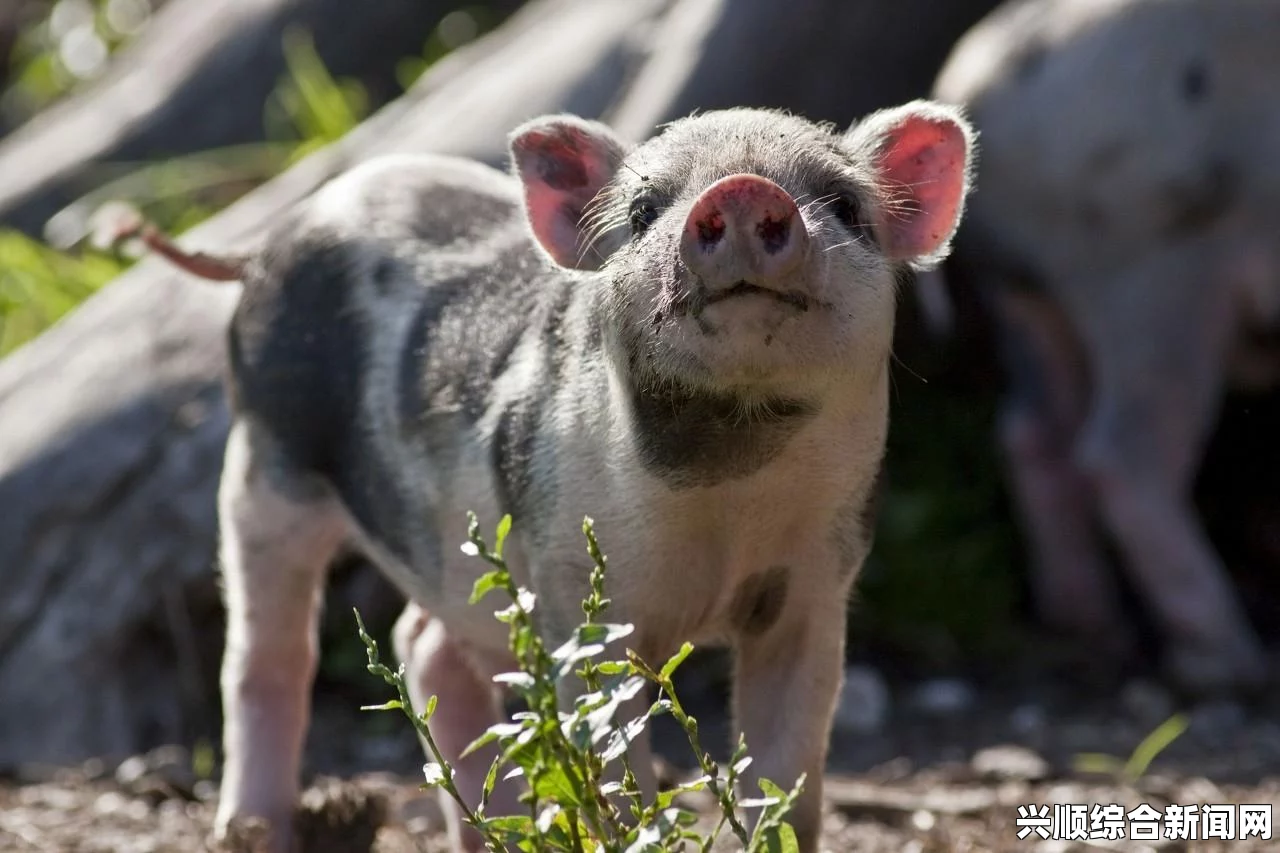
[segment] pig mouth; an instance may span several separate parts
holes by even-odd
[[[765,296],[792,307],[801,312],[809,311],[810,299],[805,294],[793,291],[781,291],[753,284],[745,280],[740,280],[730,288],[720,290],[709,294],[705,298],[704,305],[709,305],[735,298],[754,295]]]

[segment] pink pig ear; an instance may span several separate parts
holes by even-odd
[[[531,229],[537,241],[556,263],[569,268],[588,269],[598,266],[598,258],[584,256],[582,216],[589,203],[613,177],[626,152],[626,147],[610,129],[603,124],[569,116],[549,116],[531,121],[516,129],[509,139],[514,169],[523,185],[526,210]]]
[[[849,131],[847,138],[856,153],[869,161],[877,173],[882,202],[882,237],[886,254],[894,260],[907,261],[917,269],[928,269],[944,259],[950,251],[950,242],[961,220],[974,158],[974,131],[958,109],[929,101],[918,101],[872,114]]]

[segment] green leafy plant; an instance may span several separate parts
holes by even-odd
[[[434,759],[424,766],[425,788],[441,788],[457,803],[464,821],[477,830],[490,851],[601,851],[605,853],[650,853],[654,851],[709,850],[726,827],[749,853],[798,850],[795,834],[785,817],[803,788],[803,776],[789,792],[761,779],[762,798],[739,800],[736,790],[741,773],[751,762],[741,737],[727,768],[722,770],[699,744],[697,721],[681,706],[672,682],[673,674],[694,648],[688,643],[656,671],[630,649],[623,660],[598,660],[610,645],[632,634],[633,626],[600,621],[611,602],[603,593],[607,561],[595,537],[591,520],[584,519],[583,530],[593,565],[589,594],[582,604],[585,620],[565,644],[548,650],[535,626],[536,596],[515,583],[501,552],[512,525],[509,515],[498,526],[492,550],[481,537],[475,515],[471,513],[465,553],[486,561],[492,568],[475,582],[472,605],[494,591],[504,593],[512,603],[494,615],[509,627],[509,646],[520,669],[494,678],[517,692],[529,709],[494,727],[467,748],[465,755],[494,742],[501,748],[487,775],[479,804],[466,803],[454,784],[454,771],[440,751],[429,727],[439,697],[431,696],[419,714],[412,709],[402,664],[396,671],[380,662],[377,646],[356,612],[359,635],[367,650],[369,672],[382,678],[397,691],[397,698],[366,710],[401,710],[411,721]],[[659,714],[671,714],[683,729],[702,772],[699,778],[645,801],[627,756],[627,746]],[[509,766],[508,777],[522,776],[529,786],[522,798],[529,814],[489,817],[485,812],[499,773]],[[675,804],[680,792],[708,791],[720,807],[720,819],[709,832],[698,832],[698,815]],[[649,685],[656,686],[658,698],[644,714],[619,724],[619,709]],[[578,678],[584,687],[571,710],[561,710],[556,686],[564,678]],[[753,832],[749,832],[736,814],[740,808],[762,810]]]
[[[333,77],[316,50],[312,36],[306,31],[291,27],[284,33],[283,48],[287,72],[268,107],[267,122],[271,135],[294,140],[289,162],[295,162],[316,150],[340,139],[359,124],[369,112],[368,97],[362,86],[354,80],[338,80]]]
[[[444,16],[428,38],[420,55],[406,57],[399,62],[396,73],[397,80],[404,89],[409,89],[427,69],[453,51],[469,43],[495,27],[503,20],[503,16],[487,5],[473,4],[452,11]]]
[[[1184,714],[1175,714],[1158,726],[1137,745],[1127,760],[1101,753],[1084,753],[1076,756],[1072,766],[1077,772],[1107,775],[1129,784],[1135,783],[1143,777],[1156,757],[1186,731],[1189,722]]]
[[[112,257],[99,255],[72,256],[57,251],[20,233],[0,231],[0,356],[7,353],[51,324],[120,272],[124,265]]]

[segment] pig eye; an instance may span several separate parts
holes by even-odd
[[[856,197],[842,193],[833,201],[830,208],[834,216],[850,231],[857,237],[872,243],[876,242],[870,223],[866,221],[862,211],[861,205]]]
[[[633,236],[638,236],[644,233],[658,217],[658,211],[653,199],[641,195],[632,202],[629,213],[629,220]]]
[[[860,228],[860,206],[856,199],[844,194],[838,196],[832,204],[831,209],[834,215],[848,228],[857,232]]]

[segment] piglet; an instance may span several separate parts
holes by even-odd
[[[501,717],[492,675],[512,669],[505,627],[466,601],[482,565],[460,552],[470,510],[482,519],[515,518],[507,554],[517,581],[537,594],[539,628],[555,646],[578,625],[591,566],[579,528],[588,513],[611,556],[611,619],[636,625],[628,644],[647,660],[662,661],[686,641],[729,644],[736,653],[734,716],[755,758],[745,781],[808,782],[791,819],[804,853],[818,850],[826,746],[841,678],[848,597],[872,541],[874,500],[887,429],[888,369],[898,281],[945,258],[964,206],[973,154],[972,131],[959,110],[922,101],[873,114],[844,133],[783,113],[746,109],[711,112],[676,122],[645,143],[631,146],[602,124],[560,114],[529,121],[510,135],[511,174],[440,156],[389,156],[355,167],[280,219],[259,252],[234,260],[185,253],[152,228],[129,231],[194,273],[243,280],[243,294],[227,335],[233,420],[218,501],[229,625],[222,674],[225,764],[216,828],[253,815],[273,825],[275,850],[287,850],[316,658],[316,623],[326,568],[342,549],[355,549],[381,568],[412,601],[394,632],[396,652],[407,665],[415,704],[440,696],[432,732],[455,766],[460,792],[476,802],[492,754],[457,759],[463,747]],[[631,755],[643,789],[655,790],[648,743],[641,737]],[[522,812],[514,787],[497,792],[489,814]],[[480,843],[454,821],[456,842],[470,850]]]

